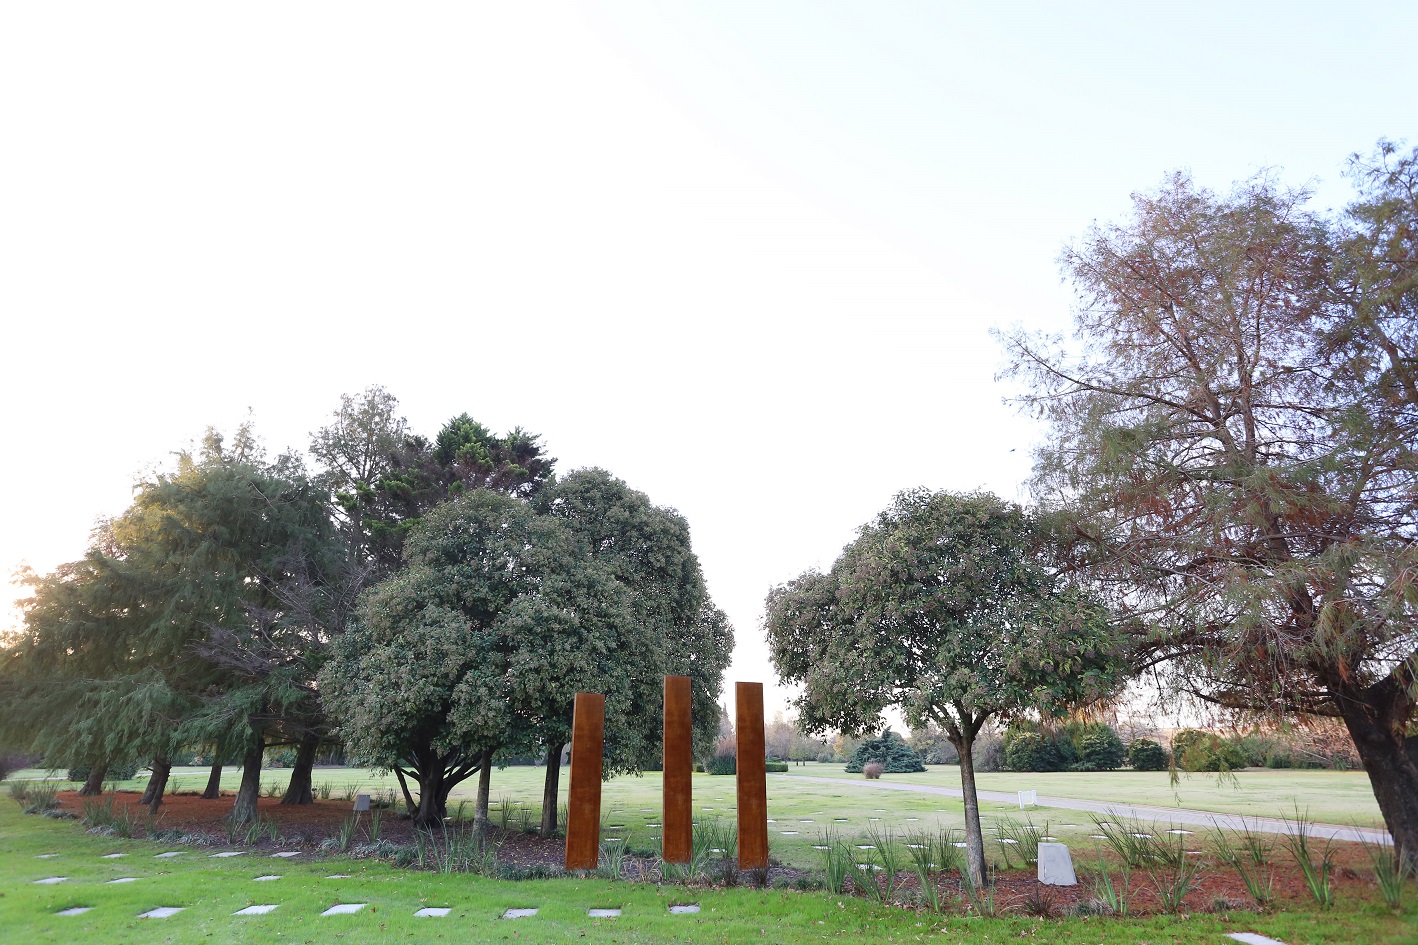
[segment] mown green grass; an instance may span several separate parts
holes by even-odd
[[[1292,816],[1297,808],[1313,820],[1340,824],[1383,825],[1366,776],[1361,772],[1245,770],[1230,778],[1190,773],[1173,789],[1166,772],[1047,773],[1000,773],[979,775],[980,788],[994,791],[1038,790],[1040,794],[1273,817]],[[847,836],[864,835],[869,827],[888,827],[898,835],[919,830],[963,829],[963,804],[956,798],[865,787],[860,775],[846,774],[842,765],[812,764],[791,767],[788,775],[768,777],[771,853],[782,862],[805,868],[820,866],[820,854],[812,848],[826,828]],[[603,785],[603,807],[608,823],[625,824],[621,834],[633,848],[653,849],[661,819],[659,774],[617,778]],[[986,801],[981,808],[987,838],[997,821],[1030,819],[1086,857],[1097,847],[1089,814],[1060,808],[1038,808],[1022,813],[1016,805]],[[510,767],[494,771],[491,793],[495,803],[503,798],[540,809],[544,768]],[[736,781],[732,776],[695,775],[694,806],[697,817],[734,819]],[[394,776],[356,768],[317,768],[313,780],[330,784],[334,799],[349,791],[398,790]],[[885,775],[886,781],[959,788],[958,767],[937,766],[925,773]],[[184,790],[200,790],[206,784],[206,769],[175,769],[172,778]],[[857,783],[849,786],[794,780],[795,775],[847,779]],[[283,787],[290,772],[276,768],[265,773],[264,784]],[[228,768],[223,776],[223,789],[234,792],[240,781],[240,769]],[[473,798],[474,781],[467,781],[454,792],[452,804]],[[121,788],[142,789],[142,778],[120,784]],[[563,771],[560,799],[565,804],[568,779]],[[12,779],[45,775],[32,770],[14,775]]]
[[[941,918],[906,909],[875,907],[851,897],[777,890],[683,888],[592,879],[545,880],[515,883],[462,875],[439,875],[344,858],[279,860],[253,853],[230,859],[212,859],[208,848],[157,845],[88,835],[74,822],[22,815],[8,798],[0,808],[0,940],[11,943],[86,941],[115,945],[176,941],[313,942],[631,942],[808,943],[849,937],[854,943],[948,941],[979,945],[1032,940],[1071,945],[1134,945],[1138,942],[1223,943],[1226,931],[1255,931],[1292,943],[1410,944],[1418,933],[1418,908],[1396,917],[1372,902],[1344,898],[1330,914],[1305,909],[1266,916],[1247,913],[1138,919]],[[366,910],[353,916],[319,917],[324,908],[341,902],[368,902]],[[166,920],[137,919],[138,914],[158,906],[181,906],[184,911]],[[230,914],[250,904],[278,904],[278,910],[265,916],[239,917]],[[442,919],[415,918],[412,913],[425,906],[450,906],[454,912]],[[584,914],[594,907],[620,907],[625,913],[618,919],[592,920]],[[509,907],[538,907],[538,916],[514,921],[498,918]],[[668,904],[698,902],[704,911],[694,916],[670,916]],[[36,886],[33,880],[56,875],[70,877],[64,885]],[[94,910],[74,918],[54,914],[76,905]],[[166,849],[183,849],[182,856],[164,861],[152,858]],[[121,876],[138,877],[138,882],[111,887],[102,883]],[[264,872],[283,875],[277,882],[252,882]],[[99,859],[110,851],[129,854],[120,860]],[[334,873],[350,873],[350,879],[330,880]]]

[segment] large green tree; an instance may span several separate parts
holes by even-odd
[[[851,736],[879,729],[882,711],[897,707],[911,726],[938,725],[958,751],[965,805],[967,864],[974,883],[987,878],[971,747],[988,720],[1032,711],[1055,713],[1113,694],[1124,669],[1118,639],[1103,608],[1094,599],[1062,584],[1050,568],[1035,523],[1022,509],[993,496],[917,490],[902,493],[844,549],[828,574],[810,571],[769,593],[765,622],[774,663],[782,681],[800,685],[799,720],[810,731],[840,730]]]
[[[428,513],[407,536],[404,568],[364,594],[356,620],[320,679],[324,700],[340,719],[344,742],[358,757],[396,771],[420,827],[442,822],[450,789],[474,774],[480,775],[476,818],[485,825],[490,765],[498,750],[527,751],[538,739],[537,727],[554,701],[578,690],[606,692],[609,704],[624,698],[625,679],[617,673],[619,649],[629,643],[635,629],[630,601],[611,575],[589,558],[572,533],[550,517],[537,515],[526,502],[486,490],[475,490]],[[420,796],[415,804],[406,783],[417,783]]]
[[[1404,745],[1418,702],[1418,392],[1414,378],[1415,246],[1415,159],[1382,147],[1377,161],[1359,165],[1362,197],[1341,220],[1308,212],[1308,193],[1282,188],[1265,175],[1218,195],[1177,174],[1154,193],[1137,196],[1129,219],[1094,229],[1062,257],[1078,293],[1072,342],[1015,333],[1007,339],[1015,376],[1029,385],[1022,402],[1049,421],[1050,437],[1037,456],[1034,491],[1052,517],[1075,574],[1148,631],[1140,667],[1155,667],[1178,690],[1229,708],[1276,714],[1305,713],[1342,718],[1354,740],[1389,830],[1403,855],[1418,865],[1418,763]]]
[[[717,737],[719,711],[716,703],[734,640],[727,618],[710,600],[685,519],[673,510],[652,505],[648,497],[602,469],[579,469],[538,493],[534,506],[573,533],[586,554],[621,586],[634,613],[635,645],[617,654],[630,696],[629,704],[615,704],[606,729],[606,773],[641,771],[657,766],[661,759],[663,675],[690,676],[695,748],[703,754]],[[542,833],[549,837],[556,829],[559,766],[555,763],[570,737],[573,704],[564,687],[552,685],[543,692],[548,701],[541,715],[540,734],[547,748],[548,764],[544,787]]]

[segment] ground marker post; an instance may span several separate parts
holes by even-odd
[[[691,679],[686,676],[664,676],[662,859],[670,863],[689,863],[692,851],[692,770]]]
[[[762,683],[736,682],[736,747],[738,830],[738,866],[740,870],[766,869],[768,865],[768,846],[766,796],[766,756]]]
[[[579,692],[575,694],[569,781],[569,801],[564,868],[568,870],[591,870],[597,868],[599,860],[599,838],[604,736],[604,694]]]

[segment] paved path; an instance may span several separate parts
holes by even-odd
[[[1037,799],[1040,807],[1060,808],[1176,825],[1217,826],[1230,829],[1240,829],[1244,826],[1256,831],[1281,834],[1295,832],[1296,821],[1277,818],[1265,818],[1176,808],[1125,804],[1110,802],[1047,796],[1040,794]],[[901,791],[958,798],[963,798],[963,790],[922,784],[815,777],[788,774],[774,776],[806,781],[862,788]],[[1377,829],[1316,823],[1310,825],[1310,835],[1317,838],[1389,844],[1387,831]],[[981,800],[1018,805],[1017,793],[980,790],[977,794]]]

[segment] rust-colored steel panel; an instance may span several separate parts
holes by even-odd
[[[604,694],[582,692],[575,695],[569,781],[569,808],[566,833],[565,870],[591,870],[598,866],[604,730]]]
[[[768,846],[766,792],[766,758],[762,683],[736,682],[736,731],[738,834],[738,865],[740,869],[758,869],[768,867]]]
[[[688,863],[691,859],[692,833],[692,772],[691,681],[688,676],[664,676],[664,683],[662,848],[664,861],[674,863]]]

